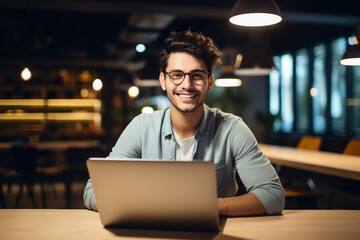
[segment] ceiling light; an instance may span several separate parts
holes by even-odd
[[[360,66],[360,45],[348,45],[347,49],[343,56],[343,57],[340,62],[342,65],[351,66]]]
[[[233,72],[233,68],[234,67],[225,65],[225,66],[222,67],[223,74],[218,78],[215,81],[215,85],[219,87],[237,87],[242,85],[242,81],[240,80],[238,76],[236,76]]]
[[[237,55],[234,67],[234,74],[241,76],[264,76],[269,75],[270,72],[276,69],[273,60],[273,55],[267,41],[260,33],[256,32],[251,34],[249,39],[246,44],[242,48],[241,52]]]
[[[354,37],[350,39],[352,42],[348,44],[347,49],[344,54],[340,62],[342,65],[351,66],[360,66],[360,47],[359,43],[360,37],[360,21],[356,23],[355,30],[355,37]],[[349,44],[354,44],[352,45]]]
[[[220,78],[215,80],[215,85],[219,87],[237,87],[242,85],[242,81],[238,78],[235,78],[231,77],[229,78],[223,77]]]
[[[258,27],[271,25],[279,23],[282,19],[278,5],[272,0],[238,0],[232,8],[229,20],[232,24],[249,27]]]

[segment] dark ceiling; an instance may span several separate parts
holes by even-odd
[[[268,39],[273,53],[278,54],[339,36],[349,35],[354,32],[355,23],[360,20],[360,0],[343,0],[339,1],[331,0],[276,0],[283,16],[283,21],[277,25],[254,29],[231,25],[228,21],[228,17],[235,0],[204,0],[160,1],[130,0],[126,1],[106,0],[0,0],[0,66],[16,65],[28,58],[34,65],[52,67],[74,67],[126,69],[132,72],[137,72],[146,65],[146,60],[157,61],[158,55],[162,47],[164,39],[171,31],[185,30],[190,28],[194,31],[200,31],[212,37],[221,49],[229,47],[241,48],[253,32],[260,32]],[[144,43],[148,49],[143,53],[136,53],[135,48],[136,43]]]

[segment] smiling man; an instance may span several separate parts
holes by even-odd
[[[165,42],[165,47],[161,52],[159,80],[162,88],[166,92],[170,102],[170,107],[150,114],[142,114],[134,118],[121,135],[109,156],[113,158],[132,158],[157,159],[179,161],[213,161],[216,167],[218,195],[218,210],[220,215],[235,216],[272,214],[279,214],[284,208],[284,192],[274,168],[260,150],[254,136],[240,117],[227,113],[215,108],[209,108],[204,102],[214,83],[213,69],[220,64],[220,52],[211,39],[199,33],[185,31],[183,32],[172,32]],[[96,202],[90,178],[84,191],[84,203],[87,208],[97,210]],[[248,192],[236,197],[238,187],[235,178],[237,173]]]

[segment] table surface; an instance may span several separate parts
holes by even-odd
[[[47,239],[85,239],[89,240],[94,239],[207,239],[273,239],[279,240],[284,239],[325,239],[329,240],[334,239],[360,239],[360,210],[285,210],[282,215],[276,216],[242,217],[226,219],[220,233],[210,233],[188,232],[133,229],[111,229],[105,228],[101,225],[98,213],[92,211],[80,209],[75,210],[53,209],[0,209],[0,238],[9,240],[16,239],[32,239],[36,240]]]
[[[329,152],[300,149],[292,147],[288,147],[273,145],[263,144],[259,144],[259,147],[272,163],[288,167],[320,173],[335,176],[353,179],[356,180],[360,180],[360,156],[358,156]]]

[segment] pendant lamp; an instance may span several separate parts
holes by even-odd
[[[351,66],[360,66],[360,46],[359,42],[360,38],[360,22],[357,22],[355,29],[354,45],[348,45],[346,50],[340,62],[342,65]]]
[[[232,24],[249,27],[258,27],[271,25],[279,23],[282,19],[279,8],[274,0],[238,0],[232,8],[229,20]]]
[[[233,71],[233,67],[231,66],[224,66],[222,69],[223,72],[220,77],[215,80],[215,85],[219,87],[237,87],[242,85],[242,82],[239,77],[234,74]]]
[[[264,76],[269,75],[270,71],[276,70],[273,60],[273,55],[268,43],[267,39],[265,39],[261,33],[257,32],[252,32],[248,40],[242,47],[242,49],[238,55],[237,54],[236,61],[234,67],[234,74],[241,76]]]
[[[233,71],[234,69],[234,64],[235,62],[237,49],[233,47],[228,47],[222,50],[222,64],[223,64],[221,69],[222,75],[221,73],[220,77],[215,79],[215,85],[218,87],[237,87],[242,85],[242,82],[239,77],[235,75]]]

